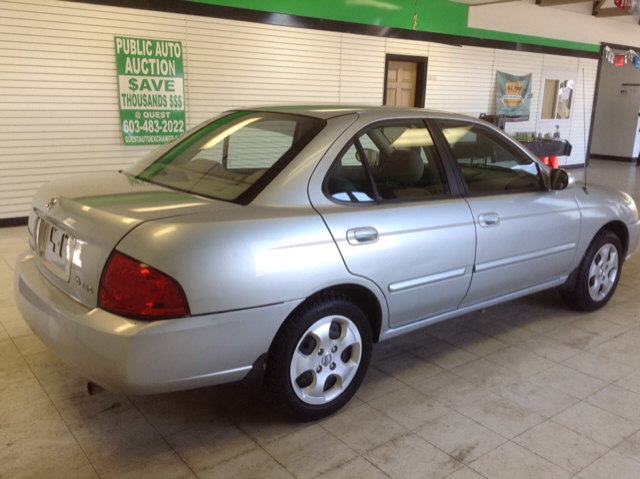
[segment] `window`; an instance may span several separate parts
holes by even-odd
[[[507,192],[528,191],[534,191],[543,189],[543,183],[536,163],[521,152],[505,138],[498,133],[486,127],[473,123],[444,120],[435,121],[441,128],[452,150],[454,157],[459,165],[470,193],[475,194],[491,194]]]
[[[352,142],[342,157],[334,163],[328,176],[326,184],[326,192],[333,198],[340,201],[359,203],[374,201],[375,196],[367,171],[361,161],[361,157],[355,143]]]
[[[197,129],[167,150],[160,148],[160,154],[148,156],[125,171],[128,175],[177,190],[223,200],[243,202],[239,198],[249,190],[255,191],[264,187],[268,180],[253,188],[260,178],[269,173],[268,177],[273,178],[279,169],[275,165],[288,161],[319,132],[325,123],[321,120],[301,116],[261,112],[240,111],[221,117]]]
[[[349,146],[345,153],[336,161],[327,178],[326,188],[327,194],[336,200],[354,202],[373,201],[377,197],[383,200],[411,200],[435,197],[449,194],[449,188],[442,164],[428,130],[420,120],[376,126],[359,135]],[[375,190],[371,184],[370,177],[374,180]]]
[[[543,86],[543,90],[540,119],[546,120],[568,120],[570,117],[574,87],[574,80],[550,79],[545,79]]]
[[[276,120],[267,122],[259,122],[237,131],[229,141],[227,157],[227,169],[239,169],[254,168],[261,169],[268,168],[276,162],[292,145],[297,122],[290,120]]]

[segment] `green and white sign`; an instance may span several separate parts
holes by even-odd
[[[185,131],[185,113],[183,51],[181,42],[175,41],[122,37],[114,36],[117,68],[121,127],[124,145],[161,144],[171,140]]]

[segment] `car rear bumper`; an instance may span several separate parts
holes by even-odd
[[[130,394],[151,394],[205,386],[240,380],[246,376],[259,356],[268,351],[271,342],[282,322],[300,302],[295,301],[246,310],[159,321],[143,321],[127,319],[97,308],[91,309],[79,304],[61,291],[39,273],[32,253],[26,252],[17,259],[14,283],[14,291],[18,307],[22,315],[35,334],[62,359],[90,380],[109,390]]]

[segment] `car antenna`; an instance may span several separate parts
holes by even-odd
[[[583,189],[585,194],[589,194],[587,184],[587,166],[588,160],[587,156],[588,152],[586,137],[586,112],[585,89],[585,70],[583,66],[583,86],[582,90],[583,96],[583,143],[586,150],[585,152],[584,169],[584,184]]]

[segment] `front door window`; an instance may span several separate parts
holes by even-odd
[[[527,191],[543,191],[544,185],[537,164],[523,153],[519,151],[498,133],[484,126],[468,122],[444,120],[436,122],[440,127],[451,148],[453,155],[461,170],[470,194],[490,194],[511,193]]]

